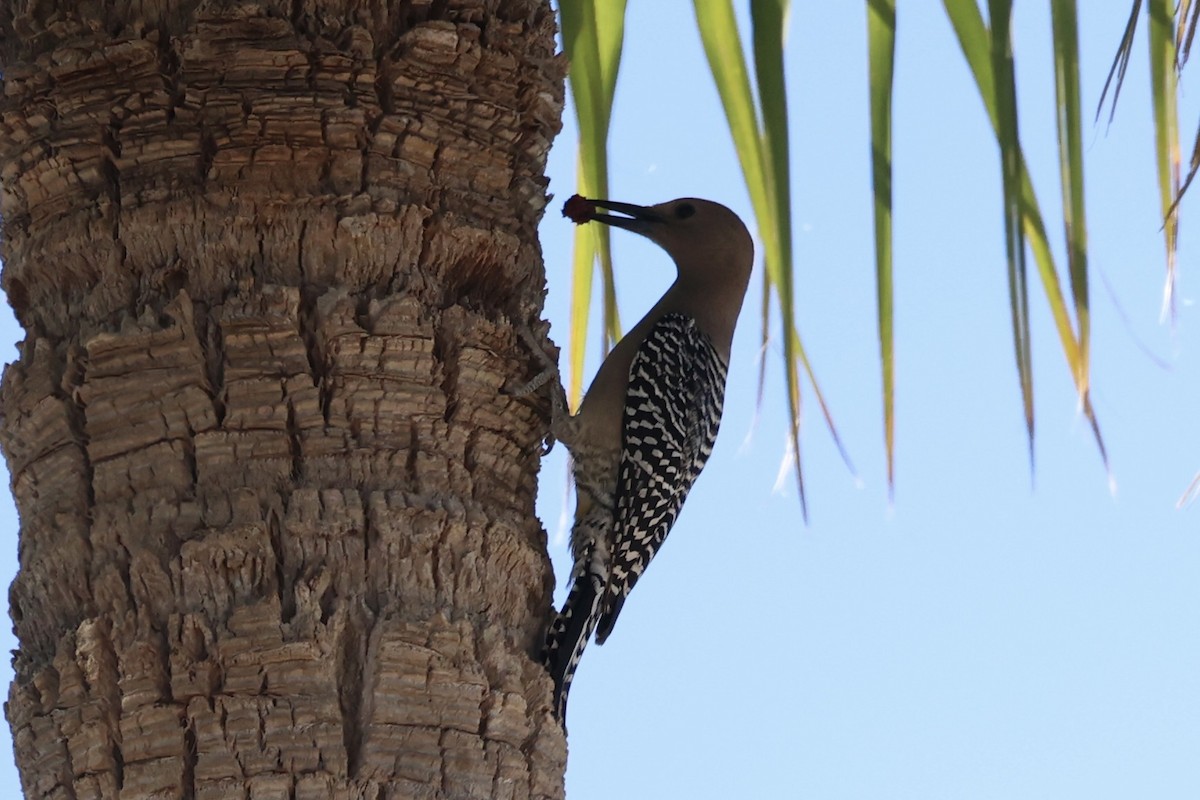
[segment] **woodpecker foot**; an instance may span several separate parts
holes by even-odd
[[[567,412],[566,394],[561,382],[557,363],[548,352],[549,343],[546,335],[547,325],[539,337],[527,323],[520,323],[514,327],[521,339],[543,369],[527,382],[517,383],[509,382],[504,389],[505,393],[513,397],[520,398],[528,396],[549,385],[551,408],[551,427],[541,447],[541,455],[546,455],[552,450],[555,442],[562,438],[558,434],[562,420],[570,418]]]
[[[544,370],[535,376],[529,381],[522,384],[514,384],[511,381],[505,385],[505,393],[513,397],[522,398],[534,393],[551,380],[557,377],[557,370]]]
[[[558,370],[557,360],[551,356],[549,350],[552,346],[548,338],[549,325],[544,323],[539,325],[540,333],[535,333],[532,327],[526,321],[516,325],[515,329],[519,337],[542,367],[542,371],[534,380],[541,380],[538,385],[542,385],[549,378],[541,378],[547,374],[551,377],[557,376]]]

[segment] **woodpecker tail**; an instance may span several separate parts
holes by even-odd
[[[603,587],[603,577],[588,569],[592,548],[579,559],[572,576],[572,584],[567,600],[548,630],[543,658],[554,684],[553,712],[565,728],[567,699],[574,674],[599,617],[599,601]]]
[[[596,644],[603,645],[612,631],[627,595],[617,592],[610,586],[597,613]],[[606,611],[604,606],[608,607]]]
[[[565,728],[567,699],[573,678],[583,652],[595,628],[600,615],[601,598],[609,578],[610,546],[612,515],[610,503],[600,502],[592,505],[576,523],[572,532],[572,546],[575,556],[568,597],[547,632],[543,660],[554,682],[553,712]]]

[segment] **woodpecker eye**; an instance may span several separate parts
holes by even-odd
[[[694,215],[695,211],[695,207],[689,203],[681,203],[675,209],[675,216],[679,219],[685,219]]]

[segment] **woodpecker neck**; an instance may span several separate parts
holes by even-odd
[[[750,275],[750,270],[733,267],[726,269],[698,268],[693,265],[677,264],[678,274],[676,280],[660,300],[655,309],[659,314],[673,311],[693,317],[699,326],[711,340],[725,362],[729,362],[731,343]],[[729,301],[736,296],[737,303]]]

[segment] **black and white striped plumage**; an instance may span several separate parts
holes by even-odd
[[[623,443],[617,483],[615,520],[610,572],[601,604],[595,639],[601,645],[609,635],[626,597],[665,540],[693,484],[711,454],[721,420],[727,368],[710,341],[691,318],[669,313],[657,322],[639,348],[631,366],[623,428]]]
[[[691,317],[671,312],[657,319],[637,349],[630,366],[622,426],[622,440],[615,492],[611,497],[592,497],[596,504],[576,525],[575,537],[585,541],[584,552],[577,553],[572,588],[564,608],[548,632],[545,658],[555,684],[555,712],[565,720],[566,701],[575,668],[594,629],[598,645],[610,635],[625,599],[667,537],[692,486],[711,453],[721,419],[727,367],[711,341]]]

